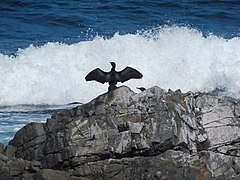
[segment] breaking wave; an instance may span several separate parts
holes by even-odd
[[[139,80],[132,80],[124,83],[137,92],[136,87],[142,86],[148,88],[156,85],[162,88],[175,90],[180,88],[183,92],[188,91],[194,91],[208,92],[217,88],[223,89],[226,94],[236,98],[240,98],[240,38],[238,37],[227,39],[209,34],[205,36],[199,31],[189,27],[167,26],[131,34],[120,35],[118,32],[112,38],[107,38],[96,36],[93,40],[87,41],[82,41],[74,44],[54,43],[50,42],[44,45],[39,47],[31,45],[25,49],[19,49],[14,56],[0,54],[0,105],[33,104],[64,104],[72,102],[87,102],[98,95],[107,91],[108,85],[94,82],[86,82],[84,78],[88,72],[97,67],[105,71],[109,71],[111,67],[109,62],[114,60],[117,64],[117,70],[121,70],[127,66],[131,66],[139,70],[143,74],[143,78]]]

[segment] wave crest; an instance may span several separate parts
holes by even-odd
[[[33,104],[65,104],[71,102],[87,102],[101,93],[106,92],[108,85],[94,82],[85,82],[84,78],[88,72],[97,67],[105,71],[110,71],[110,61],[115,61],[117,64],[117,70],[121,70],[127,66],[131,66],[139,70],[143,75],[143,79],[139,80],[132,80],[124,84],[135,90],[135,87],[142,86],[148,88],[156,85],[166,89],[180,89],[183,91],[211,91],[217,88],[225,89],[225,94],[236,98],[240,98],[240,39],[237,37],[230,39],[226,39],[212,35],[205,36],[199,31],[189,27],[167,26],[131,34],[121,35],[117,33],[111,38],[107,39],[102,37],[96,36],[92,41],[83,41],[69,45],[61,43],[49,43],[38,47],[30,45],[27,49],[19,49],[15,56],[11,56],[0,54],[0,105]]]

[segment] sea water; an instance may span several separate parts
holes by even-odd
[[[134,0],[130,1],[122,0],[111,1],[107,0],[90,0],[86,1],[66,0],[57,1],[53,0],[36,2],[31,0],[20,0],[10,1],[2,0],[0,4],[0,118],[0,142],[6,144],[14,136],[15,132],[30,122],[45,122],[54,113],[80,104],[70,104],[74,102],[85,103],[102,93],[107,91],[108,85],[94,82],[86,82],[84,78],[91,70],[98,67],[105,71],[109,71],[111,67],[109,61],[116,61],[118,71],[128,66],[134,67],[144,75],[142,79],[128,81],[124,84],[130,87],[134,92],[139,92],[135,87],[143,87],[148,88],[156,85],[165,89],[199,92],[210,92],[216,89],[220,89],[224,95],[240,99],[240,1],[234,0],[217,1],[207,0],[202,1],[186,0],[182,1]]]

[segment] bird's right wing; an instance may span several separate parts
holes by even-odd
[[[95,81],[103,83],[107,82],[107,75],[108,73],[103,71],[99,68],[95,68],[97,69],[92,70],[85,78],[86,81],[90,81],[95,80]]]
[[[130,79],[139,79],[143,77],[143,76],[140,72],[135,69],[130,67],[126,67],[125,69],[119,72],[118,71],[118,76],[119,76],[117,80],[121,82],[124,82]]]

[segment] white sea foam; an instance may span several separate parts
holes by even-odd
[[[26,125],[26,122],[25,125],[23,121],[22,124],[17,124],[13,125],[15,124],[1,126],[0,129],[0,134],[3,133],[15,132],[22,128],[22,127]]]
[[[85,103],[98,95],[107,91],[108,85],[94,82],[86,82],[84,78],[88,72],[97,67],[105,71],[110,71],[110,61],[115,61],[117,64],[117,70],[121,70],[126,66],[131,66],[139,70],[143,75],[143,79],[139,80],[132,80],[124,84],[136,91],[135,87],[142,86],[148,88],[156,85],[166,89],[171,89],[175,90],[180,88],[183,91],[211,91],[217,88],[225,89],[227,95],[240,98],[240,38],[236,37],[231,39],[226,39],[212,35],[205,37],[197,30],[186,27],[162,27],[157,29],[142,33],[121,35],[117,33],[110,39],[98,37],[90,41],[84,41],[70,45],[58,43],[48,43],[39,47],[30,46],[26,49],[19,49],[16,56],[0,55],[0,105],[29,104],[63,104],[76,101]]]

